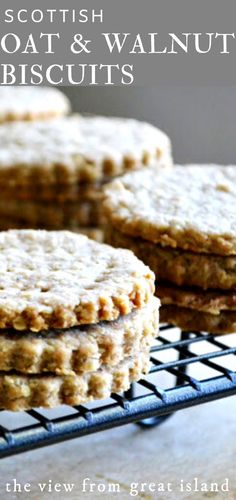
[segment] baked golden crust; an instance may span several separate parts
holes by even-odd
[[[135,237],[139,237],[149,241],[174,248],[180,248],[199,253],[209,253],[223,255],[236,254],[236,166],[189,165],[187,166],[177,166],[173,169],[151,168],[128,174],[105,187],[104,210],[109,224],[123,233]]]
[[[121,315],[129,314],[135,308],[143,307],[150,299],[154,292],[154,274],[128,250],[117,250],[89,239],[85,236],[66,231],[54,232],[28,230],[0,232],[0,328],[13,328],[17,330],[25,330],[40,331],[52,328],[69,328],[77,325],[96,323],[104,320],[109,321],[115,320]]]
[[[125,235],[110,225],[105,227],[105,233],[104,240],[109,244],[115,247],[127,248],[133,251],[135,255],[153,270],[158,280],[166,280],[179,286],[187,285],[188,286],[195,286],[206,289],[236,290],[236,256],[220,256],[209,254],[201,254],[168,247],[164,247],[140,238]]]
[[[38,228],[59,229],[67,227],[73,228],[74,227],[99,226],[103,224],[103,219],[100,208],[100,204],[95,201],[69,201],[58,203],[52,202],[17,201],[9,199],[8,201],[1,199],[0,202],[0,219],[5,225],[5,218],[25,227],[32,228]]]
[[[51,118],[66,114],[70,111],[70,103],[66,96],[56,88],[27,86],[23,87],[15,86],[2,86],[0,89],[0,123],[11,121],[24,120],[28,121]]]
[[[29,123],[13,123],[1,126],[0,131],[0,186],[20,186],[47,185],[63,185],[102,181],[108,177],[112,177],[133,169],[137,169],[154,161],[158,164],[168,165],[172,163],[169,140],[163,132],[149,124],[133,120],[101,117],[85,117],[73,115],[72,116],[54,120]]]
[[[1,200],[6,202],[10,200],[28,202],[57,202],[55,203],[74,202],[76,201],[83,202],[93,201],[100,202],[102,198],[102,190],[104,183],[110,180],[104,178],[104,182],[100,182],[64,184],[59,183],[52,185],[38,184],[21,186],[15,185],[5,185],[1,187]]]
[[[0,408],[13,411],[26,410],[35,407],[43,407],[50,408],[55,407],[61,404],[73,405],[77,405],[97,399],[104,399],[110,396],[114,392],[118,393],[127,390],[132,382],[141,378],[142,374],[147,373],[149,369],[149,352],[139,353],[137,357],[129,358],[121,363],[116,367],[98,370],[99,371],[80,375],[56,376],[58,375],[22,375],[15,373],[4,374],[2,371],[0,375]]]
[[[160,299],[162,305],[175,305],[175,306],[193,309],[217,315],[221,313],[221,311],[236,311],[236,293],[211,290],[204,291],[200,289],[187,287],[183,288],[174,286],[170,284],[158,282],[156,293]]]
[[[135,310],[129,315],[120,318],[113,322],[105,322],[95,325],[76,327],[66,330],[54,330],[50,332],[35,334],[31,332],[14,332],[14,330],[1,330],[0,335],[0,370],[5,372],[13,370],[21,373],[38,374],[49,372],[59,375],[68,374],[81,374],[96,371],[102,368],[117,366],[124,358],[137,356],[139,352],[147,351],[158,333],[159,321],[159,302],[158,298],[154,298],[144,308]]]
[[[203,331],[215,334],[221,334],[236,333],[236,312],[229,311],[225,312],[225,311],[217,315],[195,310],[195,309],[180,307],[172,305],[163,305],[160,309],[160,321],[164,323],[170,323],[186,331]]]

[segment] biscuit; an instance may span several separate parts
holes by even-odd
[[[92,227],[79,227],[81,228],[77,228],[70,229],[74,232],[76,232],[84,235],[100,243],[103,243],[104,241],[104,233],[102,229],[100,229]]]
[[[203,290],[196,288],[184,288],[178,287],[165,283],[158,282],[158,286],[156,292],[157,295],[160,299],[162,305],[174,305],[180,307],[188,308],[213,314],[218,315],[223,311],[236,311],[236,293],[220,291],[221,290]]]
[[[147,303],[154,293],[154,274],[128,250],[118,250],[91,240],[85,236],[65,231],[58,232],[26,230],[13,230],[5,232],[0,232],[0,328],[13,328],[17,330],[27,330],[36,331],[47,330],[51,328],[69,328],[77,325],[95,323],[105,320],[109,321],[117,319],[121,315],[129,314],[133,309],[142,307]]]
[[[58,226],[56,230],[65,230],[72,231],[79,234],[82,234],[100,243],[104,243],[104,234],[102,229],[96,227],[88,226],[79,227],[74,225],[75,226],[63,226],[62,227]],[[0,231],[5,231],[15,229],[19,230],[28,229],[42,229],[40,226],[32,227],[29,228],[29,224],[23,222],[18,220],[10,219],[6,217],[2,218],[0,216]],[[48,231],[53,230],[45,224],[43,229],[48,230]]]
[[[13,411],[26,410],[35,407],[43,407],[50,408],[55,407],[61,404],[73,405],[77,405],[91,401],[95,399],[104,399],[110,396],[114,392],[118,393],[127,390],[133,381],[140,379],[149,369],[149,353],[144,351],[143,353],[139,353],[137,357],[129,358],[122,362],[116,367],[103,369],[81,375],[66,375],[62,376],[56,375],[21,375],[15,372],[6,374],[3,372],[0,373],[0,408]]]
[[[221,334],[236,333],[236,311],[224,311],[217,315],[203,312],[188,308],[180,307],[172,305],[163,305],[160,309],[160,322],[172,324],[186,331],[203,331],[215,334]]]
[[[7,202],[10,200],[8,199],[26,202],[55,202],[59,204],[68,201],[75,202],[75,201],[84,202],[93,201],[100,202],[102,198],[102,191],[103,185],[106,180],[104,177],[104,182],[85,183],[63,184],[47,185],[41,184],[39,185],[35,184],[29,187],[30,186],[4,185],[1,189],[1,200]]]
[[[58,375],[69,374],[81,374],[95,371],[104,368],[116,366],[125,358],[136,356],[140,352],[149,349],[155,337],[158,333],[159,321],[159,300],[154,297],[145,307],[136,310],[128,315],[111,322],[105,322],[95,325],[76,327],[66,330],[54,330],[45,333],[41,332],[37,334],[30,332],[24,332],[20,333],[13,330],[0,330],[0,370],[5,372],[13,370],[27,374],[42,374],[49,371]]]
[[[0,89],[0,123],[18,120],[24,120],[29,121],[41,119],[46,119],[66,114],[70,111],[70,105],[69,101],[65,95],[57,89],[45,87],[37,87],[37,88],[30,86],[21,87],[17,86],[2,86]]]
[[[221,256],[210,254],[202,254],[162,246],[140,238],[135,238],[124,234],[110,226],[105,226],[105,241],[113,246],[126,248],[132,250],[136,256],[152,269],[158,280],[167,280],[179,286],[183,285],[200,287],[203,289],[209,289],[236,290],[236,256]]]
[[[101,213],[101,209],[100,204],[95,201],[67,201],[59,203],[42,201],[41,202],[8,200],[0,199],[0,226],[2,219],[5,224],[5,218],[14,222],[19,223],[22,227],[35,228],[59,229],[69,227],[99,226],[103,224],[103,217]]]
[[[174,248],[179,248],[199,253],[210,253],[220,255],[236,255],[236,167],[232,166],[194,165],[177,166],[173,169],[151,168],[128,174],[105,187],[104,210],[109,223],[114,228],[125,234]]]
[[[84,117],[77,115],[58,119],[29,123],[13,123],[0,126],[0,186],[5,186],[60,185],[102,181],[106,178],[118,175],[128,170],[137,169],[154,161],[158,164],[168,165],[172,163],[169,139],[165,134],[155,127],[147,123],[126,119],[99,117]]]

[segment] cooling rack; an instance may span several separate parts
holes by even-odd
[[[0,412],[0,458],[66,440],[131,423],[136,423],[143,427],[158,425],[171,414],[182,409],[228,396],[236,394],[236,335],[217,336],[196,332],[183,332],[169,325],[161,325],[161,331],[151,352],[151,370],[149,375],[133,385],[126,394],[113,394],[109,400],[73,407],[61,407],[55,410],[33,410],[14,414],[6,411]]]

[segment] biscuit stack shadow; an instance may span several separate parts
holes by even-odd
[[[0,233],[1,261],[0,300],[0,408],[14,411],[40,407],[50,408],[62,404],[74,405],[109,397],[112,393],[127,390],[132,382],[139,379],[149,368],[149,351],[159,328],[159,301],[154,295],[154,274],[128,250],[119,251],[111,247],[93,241],[84,236],[65,231],[57,232],[26,230],[13,230]]]
[[[236,172],[236,167],[232,166],[202,165],[174,166],[171,171],[151,169],[125,176],[106,187],[104,199],[104,211],[107,221],[105,240],[116,247],[124,247],[130,249],[157,274],[156,293],[161,301],[160,318],[162,322],[171,323],[187,331],[206,331],[219,334],[236,332]]]
[[[97,239],[102,238],[101,228],[104,224],[101,212],[101,195],[104,184],[125,172],[138,169],[155,161],[157,165],[172,165],[170,141],[167,136],[157,128],[149,124],[133,120],[125,119],[71,115],[72,116],[31,122],[18,122],[0,125],[0,188],[1,192],[0,209],[0,230],[16,228],[48,229],[53,230],[68,229],[82,232]]]

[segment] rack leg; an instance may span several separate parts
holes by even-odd
[[[163,415],[164,416],[153,417],[136,422],[136,426],[137,425],[142,428],[146,429],[156,427],[160,425],[166,420],[170,417],[172,416],[172,412],[171,414]],[[132,385],[131,387],[125,394],[128,399],[130,398],[130,399],[134,397],[134,386]],[[189,333],[187,332],[181,331],[180,338],[180,340],[185,340],[189,338]],[[187,368],[184,364],[184,366],[179,368],[179,370],[183,372],[181,373],[185,373],[187,372]],[[176,381],[176,386],[177,386],[182,382],[177,376]],[[179,360],[183,359],[183,355],[180,351],[179,356]]]

